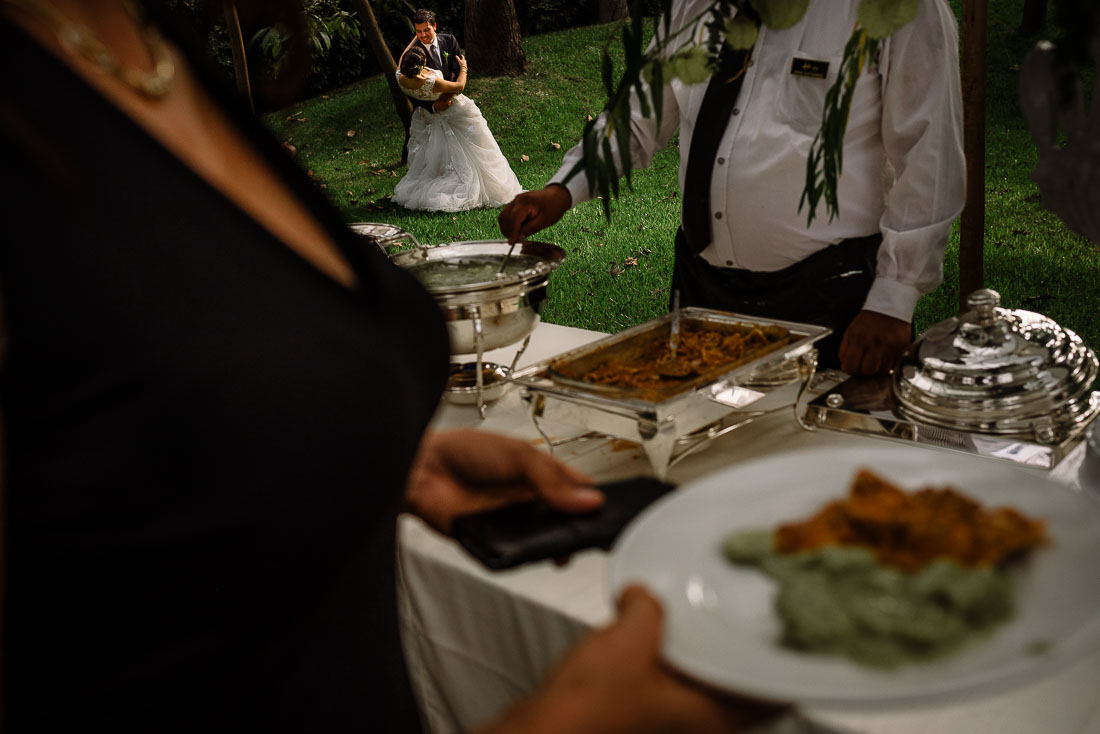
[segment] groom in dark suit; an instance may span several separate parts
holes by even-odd
[[[414,44],[419,46],[425,53],[427,60],[427,67],[441,71],[445,80],[456,81],[460,68],[457,60],[461,52],[457,41],[453,35],[436,33],[436,20],[433,11],[419,8],[413,15],[413,21],[416,37]],[[412,104],[423,107],[430,112],[441,111],[450,105],[450,100],[453,95],[448,94],[433,102],[411,99]]]

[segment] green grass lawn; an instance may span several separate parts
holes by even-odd
[[[1100,250],[1069,232],[1054,215],[1039,208],[1037,189],[1028,178],[1038,156],[1019,113],[1016,90],[1018,65],[1035,40],[1016,36],[1022,0],[1004,0],[990,4],[989,36],[985,284],[1001,292],[1005,306],[1040,311],[1079,333],[1092,348],[1100,351],[1100,324],[1091,316],[1097,302]],[[543,317],[550,322],[614,333],[665,312],[671,271],[673,234],[680,218],[676,139],[647,169],[633,174],[634,191],[623,190],[610,222],[604,219],[600,201],[580,205],[536,238],[562,245],[570,255],[554,275]],[[298,147],[298,160],[326,190],[348,221],[388,222],[410,231],[424,244],[500,238],[495,209],[450,213],[413,212],[391,204],[388,199],[404,171],[400,158],[403,133],[383,78],[374,77],[264,118],[279,136]],[[605,100],[598,72],[600,51],[618,26],[588,27],[527,38],[526,47],[531,70],[521,78],[471,77],[466,92],[481,108],[503,151],[525,188],[540,188],[559,167],[563,151],[578,141],[587,116],[597,114]],[[915,318],[918,332],[958,311],[958,230],[956,226],[948,248],[943,286],[920,301]]]

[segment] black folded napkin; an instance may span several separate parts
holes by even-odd
[[[627,524],[647,506],[676,486],[650,477],[638,477],[604,484],[598,486],[605,496],[605,504],[594,513],[571,514],[552,509],[543,501],[526,502],[457,518],[453,526],[453,535],[463,547],[486,566],[494,570],[509,568],[525,563],[562,557],[587,548],[608,548]]]

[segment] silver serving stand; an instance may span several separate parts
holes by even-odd
[[[392,259],[398,265],[408,268],[433,260],[460,259],[466,257],[499,257],[502,261],[514,254],[538,259],[537,265],[516,275],[493,282],[428,289],[439,306],[447,327],[453,356],[474,356],[473,360],[453,362],[443,398],[455,404],[476,405],[481,419],[486,417],[488,404],[499,398],[510,385],[509,378],[527,347],[547,296],[549,277],[565,258],[565,251],[553,244],[532,241],[519,243],[514,248],[505,240],[478,240],[451,243],[432,247],[421,247],[394,255]],[[483,361],[486,351],[515,344],[523,340],[509,366]]]
[[[653,330],[668,329],[670,314],[528,367],[512,375],[512,382],[519,385],[532,422],[552,452],[565,444],[582,440],[625,440],[640,444],[658,478],[664,478],[670,468],[688,456],[702,450],[715,439],[776,411],[793,409],[789,403],[765,410],[750,410],[751,406],[769,393],[800,382],[793,408],[796,416],[813,380],[818,356],[812,344],[831,333],[828,328],[689,307],[681,312],[685,319],[694,318],[720,324],[746,324],[785,327],[792,339],[782,346],[736,366],[703,385],[658,401],[602,394],[596,385],[590,390],[571,381],[567,385],[554,377],[551,366],[608,349]],[[553,440],[544,426],[548,424],[566,424],[589,430],[585,433]]]
[[[484,323],[478,308],[473,306],[472,312],[466,317],[473,322],[476,348],[474,361],[452,362],[444,394],[444,399],[457,405],[475,405],[482,420],[486,418],[488,404],[500,398],[504,392],[510,385],[510,376],[514,374],[516,365],[530,343],[531,335],[527,335],[508,366],[484,361]]]
[[[1076,334],[1038,313],[1002,308],[998,292],[981,288],[968,296],[968,311],[935,325],[905,351],[892,373],[883,377],[847,379],[810,402],[802,421],[804,428],[823,428],[939,447],[1051,470],[1080,444],[1100,411],[1100,393],[1091,391],[1100,371],[1100,362]]]
[[[1095,416],[1070,428],[1042,430],[1014,435],[988,434],[925,424],[901,415],[891,393],[890,376],[873,378],[851,378],[843,381],[809,402],[799,420],[802,426],[810,431],[821,428],[901,442],[922,444],[1049,470],[1053,468],[1074,450],[1084,439],[1088,428]],[[1100,393],[1093,392],[1090,397],[1091,406],[1100,406]]]

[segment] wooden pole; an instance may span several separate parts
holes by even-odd
[[[960,284],[959,301],[960,312],[966,309],[966,300],[970,293],[982,287],[984,279],[985,171],[987,0],[966,0],[963,7],[962,88],[964,107],[964,149],[966,157],[967,186],[965,207],[962,213],[960,227],[959,277]]]
[[[251,111],[255,113],[251,91],[242,31],[236,6],[234,0],[224,0],[223,8],[226,21],[235,74],[239,93],[247,100]]]

